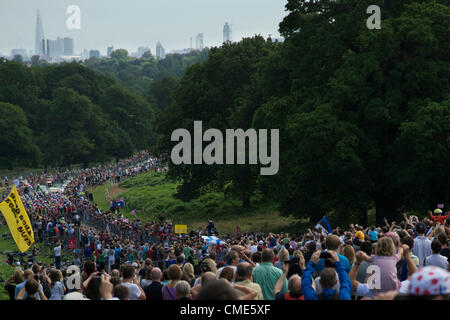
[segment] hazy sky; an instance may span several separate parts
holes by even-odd
[[[54,39],[67,36],[74,38],[75,53],[80,53],[84,48],[100,50],[102,54],[106,54],[106,47],[112,44],[115,48],[125,48],[131,52],[137,51],[137,46],[149,46],[154,54],[157,40],[161,41],[167,52],[190,47],[190,37],[193,37],[193,44],[195,48],[195,36],[200,32],[204,33],[204,46],[220,46],[223,39],[223,26],[225,22],[232,24],[234,42],[244,37],[260,34],[266,38],[270,33],[274,37],[279,37],[278,25],[286,14],[284,7],[287,0],[91,0],[0,0],[0,52],[9,56],[11,48],[20,48],[34,51],[37,8],[41,12],[45,38]],[[81,30],[69,30],[65,24],[69,16],[66,12],[68,5],[78,5],[81,10]]]

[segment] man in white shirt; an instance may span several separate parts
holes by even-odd
[[[129,300],[145,300],[146,298],[145,292],[143,290],[140,286],[136,276],[135,269],[132,265],[128,265],[124,267],[123,272],[123,277],[122,284],[127,287],[128,287],[129,291]]]
[[[418,235],[414,240],[414,246],[412,250],[413,254],[418,257],[419,261],[419,268],[424,266],[425,259],[432,254],[431,247],[431,241],[426,237],[425,236],[426,229],[424,224],[419,222],[416,226],[416,231]]]
[[[60,240],[58,240],[56,246],[55,248],[54,246],[55,260],[55,265],[58,270],[61,268],[61,244]]]
[[[446,256],[440,255],[441,248],[441,244],[438,239],[434,239],[432,243],[431,242],[431,247],[433,254],[432,254],[426,258],[426,266],[434,266],[439,267],[445,270],[447,270],[448,266],[448,261]]]

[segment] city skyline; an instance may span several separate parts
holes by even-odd
[[[190,5],[178,0],[154,0],[150,3],[133,0],[128,1],[126,5],[118,1],[111,3],[103,0],[91,1],[82,0],[74,1],[61,0],[56,4],[49,0],[17,0],[13,1],[2,1],[0,7],[0,52],[7,54],[13,49],[24,49],[28,52],[36,50],[36,15],[38,8],[46,39],[51,39],[71,37],[75,42],[74,54],[80,54],[85,50],[98,50],[106,56],[108,46],[126,49],[129,53],[136,52],[139,47],[150,47],[153,53],[159,40],[168,53],[190,47],[190,42],[201,32],[204,36],[204,47],[220,46],[222,44],[224,23],[228,21],[233,27],[233,40],[238,41],[243,37],[249,37],[259,34],[266,38],[270,33],[274,38],[279,37],[278,26],[284,16],[284,1],[274,5],[272,1],[262,0],[249,0],[244,4],[235,0],[231,0],[225,5],[217,1],[198,0]],[[66,21],[70,15],[65,12],[70,3],[78,5],[81,10],[81,30],[69,30],[66,26]],[[146,10],[148,11],[148,18],[143,16]]]

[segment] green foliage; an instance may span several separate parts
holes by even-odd
[[[342,225],[357,218],[359,223],[367,224],[367,212],[376,207],[376,223],[381,224],[384,217],[395,219],[400,209],[414,211],[433,208],[437,203],[449,203],[450,174],[447,157],[449,150],[449,84],[450,69],[448,33],[450,29],[450,9],[448,1],[441,0],[388,2],[380,0],[320,1],[288,0],[286,6],[288,13],[280,24],[280,31],[286,39],[282,45],[274,45],[257,37],[212,50],[207,60],[188,69],[175,92],[174,101],[157,119],[158,147],[162,152],[171,152],[170,133],[176,128],[192,129],[194,120],[203,120],[203,128],[278,128],[280,132],[280,170],[276,176],[259,176],[254,167],[237,166],[170,166],[170,176],[179,179],[178,195],[183,201],[196,198],[206,189],[242,194],[243,200],[258,190],[268,199],[278,202],[282,214],[317,218],[329,213]],[[382,11],[382,26],[380,30],[369,30],[366,25],[368,16],[366,10],[369,5],[379,5]]]
[[[19,106],[13,105],[8,103],[0,102],[0,132],[3,132],[0,136],[0,168],[12,169],[16,165],[36,165],[39,159],[39,151],[32,138],[32,133],[27,124],[28,121],[24,112]]]
[[[208,48],[201,51],[194,51],[188,54],[183,55],[177,54],[168,54],[165,59],[157,60],[147,51],[140,59],[129,57],[127,51],[123,49],[119,49],[112,52],[111,58],[91,59],[87,60],[84,65],[93,70],[111,77],[118,81],[122,85],[129,90],[146,97],[152,102],[154,98],[149,90],[151,84],[166,78],[178,78],[182,77],[187,67],[204,60],[208,57]]]
[[[186,202],[181,201],[175,197],[179,183],[173,181],[165,174],[149,172],[144,174],[134,177],[120,184],[120,188],[132,188],[123,194],[117,196],[117,198],[124,196],[126,205],[129,211],[134,209],[138,212],[137,217],[143,221],[149,221],[156,218],[161,214],[170,217],[177,222],[181,219],[184,221],[197,221],[211,219],[218,219],[225,220],[240,216],[250,216],[259,212],[271,210],[271,205],[263,204],[258,195],[253,196],[252,200],[256,205],[250,209],[242,209],[240,199],[235,197],[230,197],[226,198],[222,192],[207,192],[198,197]],[[100,197],[103,191],[98,191]]]
[[[11,169],[18,166],[28,167],[35,166],[68,166],[75,163],[105,162],[111,159],[127,157],[135,151],[149,148],[153,142],[152,125],[155,110],[145,99],[125,89],[113,80],[97,73],[76,63],[33,67],[29,68],[19,63],[2,59],[0,63],[0,107],[3,115],[0,124],[3,133],[1,146],[0,169]]]

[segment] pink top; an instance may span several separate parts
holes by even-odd
[[[375,255],[371,257],[371,262],[376,266],[380,267],[380,287],[372,289],[372,292],[376,295],[393,290],[400,290],[401,283],[397,276],[397,270],[396,265],[399,260],[397,255],[389,256],[379,256]]]

